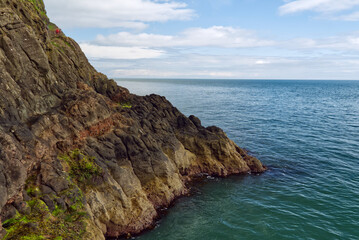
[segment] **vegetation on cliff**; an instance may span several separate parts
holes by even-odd
[[[45,10],[45,6],[43,0],[23,0],[21,1],[29,2],[33,5],[39,15],[40,14],[42,16],[46,16],[47,19],[46,11]]]
[[[36,183],[36,176],[31,176],[27,181],[25,189],[26,193],[25,200],[18,203],[17,210],[15,210],[15,216],[3,222],[3,227],[7,230],[3,240],[23,240],[52,239],[56,240],[71,239],[83,239],[86,229],[86,223],[88,216],[84,207],[82,191],[69,179],[70,187],[57,195],[44,193]],[[66,203],[62,202],[58,199],[65,199]]]
[[[59,156],[59,160],[61,160],[65,162],[69,165],[69,174],[72,179],[78,183],[89,183],[89,181],[93,180],[93,178],[100,176],[103,172],[103,171],[94,161],[94,157],[88,156],[82,153],[79,149],[75,149],[68,154],[63,154]]]
[[[54,31],[57,27],[48,20],[42,0],[0,0],[0,202],[0,238],[11,239],[84,239],[104,240],[105,236],[115,237],[130,233],[138,233],[152,226],[160,208],[169,206],[174,199],[188,192],[187,182],[202,173],[219,176],[252,172],[263,172],[265,168],[258,159],[250,156],[227,137],[223,131],[216,127],[203,127],[199,119],[193,116],[185,117],[163,97],[153,95],[142,97],[130,94],[128,90],[118,86],[116,82],[97,72],[89,63],[77,43],[63,34]]]
[[[61,154],[58,158],[65,167],[64,168],[68,175],[67,179],[68,187],[57,194],[53,193],[49,194],[49,189],[39,184],[36,174],[30,176],[26,182],[24,194],[24,201],[19,202],[17,208],[13,217],[3,222],[3,226],[6,232],[3,240],[32,240],[51,239],[55,240],[72,239],[84,239],[86,229],[86,225],[89,218],[84,205],[84,195],[79,186],[83,186],[86,190],[86,185],[90,185],[95,177],[100,177],[103,171],[94,161],[94,158],[83,154],[78,148],[66,154]]]

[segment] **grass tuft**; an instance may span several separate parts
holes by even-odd
[[[132,104],[130,102],[127,102],[123,103],[118,103],[118,107],[119,106],[123,108],[126,108],[131,109],[132,108]]]
[[[67,154],[59,156],[59,159],[64,161],[69,165],[70,169],[69,174],[72,179],[79,183],[83,183],[87,182],[92,179],[96,176],[101,176],[103,172],[103,170],[96,164],[94,160],[95,158],[84,154],[78,149],[76,149]]]

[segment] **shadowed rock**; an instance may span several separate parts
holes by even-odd
[[[48,20],[42,0],[0,0],[0,205],[1,215],[0,236],[6,239],[18,239],[22,236],[46,235],[52,238],[61,236],[65,239],[102,239],[106,236],[116,237],[122,235],[138,233],[151,226],[158,216],[157,209],[169,206],[174,199],[188,192],[186,184],[199,174],[204,173],[216,176],[266,171],[259,160],[249,155],[232,141],[217,127],[203,127],[199,119],[194,116],[186,117],[161,96],[153,95],[142,97],[131,94],[91,66],[76,42],[62,34],[54,33],[57,26]],[[28,222],[23,222],[24,216]]]

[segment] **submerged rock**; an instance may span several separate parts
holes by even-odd
[[[130,234],[136,234],[152,226],[161,208],[168,207],[175,198],[188,192],[187,183],[196,176],[204,173],[214,176],[266,171],[259,160],[249,155],[232,141],[217,127],[203,127],[199,119],[193,116],[187,118],[168,102],[164,97],[153,95],[142,97],[131,94],[91,66],[76,42],[61,33],[56,33],[57,26],[48,20],[42,0],[0,0],[0,213],[0,237],[7,239],[19,239],[23,236],[41,236],[53,239],[58,236],[64,239],[102,239],[106,236],[113,237]]]

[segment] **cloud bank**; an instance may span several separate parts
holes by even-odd
[[[135,47],[127,47],[105,46],[101,46],[84,43],[80,45],[81,49],[85,52],[86,56],[91,59],[130,59],[128,60],[135,59],[140,59],[157,58],[163,55],[164,51],[151,49]]]
[[[260,39],[251,31],[239,28],[220,26],[213,26],[208,28],[191,28],[184,31],[177,35],[163,35],[143,33],[139,34],[135,34],[127,32],[121,32],[107,36],[99,35],[95,41],[95,43],[102,45],[128,46],[151,47],[158,47],[162,48],[171,47],[209,47],[232,48],[256,47],[263,46],[269,46],[274,43],[272,41]]]
[[[310,11],[316,12],[327,18],[334,20],[351,21],[359,21],[359,0],[295,0],[286,3],[279,8],[279,13],[282,15],[291,14],[299,12]]]
[[[345,10],[351,9],[356,6],[359,6],[359,0],[296,0],[285,4],[280,7],[280,12],[283,14],[296,13],[294,12],[306,11],[311,10],[309,11],[324,12],[337,12]]]
[[[359,32],[349,31],[316,37],[310,34],[304,35],[288,34],[295,36],[290,38],[283,32],[276,36],[260,31],[268,36],[263,36],[259,32],[239,26],[220,24],[208,24],[198,20],[202,17],[185,3],[195,6],[199,4],[184,0],[108,0],[101,2],[97,0],[81,0],[73,1],[44,0],[51,20],[64,29],[75,29],[94,28],[78,32],[81,37],[84,31],[99,32],[103,34],[83,41],[80,45],[92,64],[101,71],[113,77],[215,78],[262,78],[281,79],[285,78],[310,79],[359,79]],[[330,21],[359,21],[359,0],[284,0],[281,7],[273,3],[272,18],[279,12],[282,19],[290,23],[291,14],[307,12],[311,12]],[[235,6],[235,1],[229,0],[215,7]],[[300,13],[301,20],[305,20],[308,16]],[[189,21],[172,25],[172,21]],[[263,26],[263,21],[256,23]],[[277,29],[273,26],[268,31]],[[245,21],[240,25],[245,26]]]
[[[189,20],[195,16],[194,10],[188,9],[185,3],[177,1],[129,0],[107,0],[103,1],[83,0],[45,0],[49,15],[53,21],[63,28],[75,28],[79,27],[84,28],[104,28],[121,27],[137,29],[144,29],[148,25],[145,23],[156,22],[165,22],[171,20]]]

